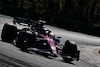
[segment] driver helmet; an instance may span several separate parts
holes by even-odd
[[[46,21],[40,20],[38,20],[40,25],[43,26],[44,26],[45,23],[46,25]]]
[[[53,38],[55,38],[55,34],[54,33],[50,33],[50,37]]]

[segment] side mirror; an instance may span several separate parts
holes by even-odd
[[[49,34],[51,31],[47,29],[48,30],[46,30]]]
[[[61,37],[56,37],[59,39],[61,39]]]

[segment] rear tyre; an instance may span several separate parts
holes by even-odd
[[[11,43],[11,41],[12,43],[17,34],[17,27],[12,24],[10,24],[6,23],[3,28],[2,30],[1,37],[2,41],[9,42]]]
[[[27,48],[29,48],[33,47],[33,44],[35,44],[36,38],[37,37],[33,34],[31,34],[24,32],[21,31],[21,33],[20,31],[17,39],[17,46],[23,51],[27,51]]]

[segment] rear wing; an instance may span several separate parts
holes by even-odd
[[[28,24],[32,23],[32,21],[24,18],[18,17],[14,17],[13,22],[15,23],[13,24],[19,23],[23,23]]]
[[[20,25],[24,26],[33,27],[35,23],[39,23],[36,21],[27,19],[19,17],[14,17],[13,22],[14,24],[18,23]]]
[[[31,25],[35,23],[36,24],[42,24],[40,23],[45,24],[46,24],[46,21],[40,20],[36,21],[32,20],[19,17],[14,17],[13,22],[15,23],[13,24],[20,23],[18,24],[23,23]]]

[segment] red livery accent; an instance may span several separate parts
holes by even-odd
[[[51,37],[45,35],[39,34],[42,36],[46,39],[51,48],[54,55],[57,55],[57,52],[56,47],[54,41]]]

